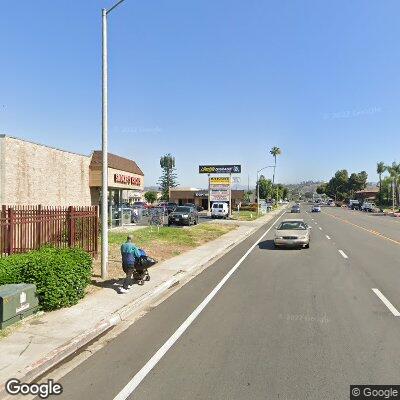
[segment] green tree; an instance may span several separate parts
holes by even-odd
[[[354,197],[354,192],[362,190],[366,188],[368,176],[365,171],[361,171],[360,173],[352,173],[349,178],[348,180],[348,184],[347,195],[350,197]]]
[[[396,162],[393,162],[391,166],[387,166],[387,170],[389,173],[392,180],[393,183],[394,181],[395,199],[396,205],[400,204],[399,190],[400,180],[400,163],[396,165]]]
[[[317,194],[328,194],[326,193],[328,185],[327,183],[322,183],[324,184],[319,185],[316,190]]]
[[[262,199],[267,199],[271,197],[272,191],[272,184],[270,180],[265,178],[265,176],[263,175],[261,175],[258,180],[257,185],[259,185],[259,198]]]
[[[169,153],[160,158],[160,165],[162,169],[162,174],[158,181],[160,189],[162,193],[162,200],[169,200],[169,189],[178,186],[175,165],[175,158]]]
[[[349,178],[347,169],[343,169],[336,172],[334,177],[329,181],[327,187],[326,194],[336,200],[343,200],[347,197],[348,184]]]
[[[144,196],[145,198],[148,203],[153,204],[157,199],[157,193],[154,191],[149,191],[144,194]]]
[[[249,203],[250,203],[251,195],[254,193],[251,191],[246,191],[244,194],[244,202]]]
[[[281,154],[282,153],[280,148],[275,146],[270,150],[270,154],[274,157],[274,165],[273,178],[272,182],[274,185],[275,181],[275,175],[277,160],[277,156]]]
[[[378,162],[376,171],[379,176],[379,202],[380,204],[383,202],[382,193],[382,174],[386,171],[386,167],[384,163],[385,162]]]

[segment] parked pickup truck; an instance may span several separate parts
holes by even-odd
[[[364,202],[361,207],[361,210],[367,212],[374,212],[378,210],[375,204],[371,202]]]

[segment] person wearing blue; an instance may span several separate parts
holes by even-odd
[[[132,281],[133,276],[134,272],[135,261],[140,258],[141,254],[138,248],[133,244],[131,234],[127,238],[126,242],[121,245],[122,266],[124,273],[125,271],[126,276],[123,283],[123,287],[120,289],[121,293],[125,293],[129,290],[129,285]]]

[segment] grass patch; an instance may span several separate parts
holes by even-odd
[[[120,246],[126,239],[127,235],[131,234],[133,238],[133,242],[139,247],[144,249],[149,255],[159,261],[163,261],[178,255],[215,239],[232,230],[236,229],[237,225],[231,224],[209,223],[204,223],[189,228],[171,227],[161,227],[159,231],[155,228],[146,227],[142,229],[132,231],[116,232],[111,231],[109,234],[109,279],[119,279],[123,277],[121,263]],[[94,280],[98,282],[100,275],[100,256],[94,263]],[[94,290],[93,285],[90,290]]]
[[[236,211],[232,212],[232,219],[242,221],[252,221],[260,217],[258,216],[257,215],[257,211],[246,211],[240,210],[239,213]],[[261,217],[261,212],[260,215]]]

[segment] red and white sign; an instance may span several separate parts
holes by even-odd
[[[115,175],[114,173],[114,182],[117,183],[123,184],[136,186],[140,186],[141,184],[141,179],[138,177],[137,177],[126,175],[116,173]]]

